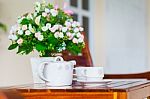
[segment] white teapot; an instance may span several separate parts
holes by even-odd
[[[72,60],[74,61],[64,61],[62,57],[59,56],[55,58],[54,61],[46,62],[42,62],[39,67],[38,72],[38,74],[40,78],[41,79],[46,82],[47,85],[52,86],[63,86],[70,85],[72,84],[73,76],[73,69],[75,64],[76,66],[76,61]]]

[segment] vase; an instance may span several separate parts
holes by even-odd
[[[32,70],[34,83],[46,83],[46,85],[53,86],[62,86],[71,85],[72,83],[73,75],[73,71],[74,65],[77,63],[74,61],[64,61],[62,57],[61,56],[58,56],[54,57],[47,57],[31,58],[31,60]]]

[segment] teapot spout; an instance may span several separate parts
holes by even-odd
[[[76,61],[74,60],[70,61],[69,61],[72,65],[76,65]]]

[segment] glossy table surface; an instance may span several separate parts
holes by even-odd
[[[107,82],[101,82],[93,83],[95,82],[90,83],[84,82],[79,82],[75,81],[72,86],[54,87],[48,86],[45,84],[29,84],[14,86],[8,87],[5,89],[12,89],[21,93],[22,96],[26,98],[24,99],[142,99],[146,97],[150,96],[150,80],[138,79],[124,79],[120,80],[104,80]]]
[[[8,87],[7,89],[15,89],[19,91],[40,91],[38,90],[42,91],[46,91],[48,90],[55,91],[70,91],[68,92],[73,91],[99,91],[97,92],[102,91],[107,92],[112,91],[116,91],[116,92],[118,91],[125,92],[138,89],[143,87],[150,86],[150,80],[138,79],[130,79],[116,80],[118,79],[114,80],[109,80],[109,79],[102,82],[95,82],[91,83],[87,82],[89,83],[83,82],[74,82],[72,86],[68,86],[56,87],[47,86],[46,84],[42,84],[38,83],[34,84],[27,84],[15,86]]]

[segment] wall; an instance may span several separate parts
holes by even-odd
[[[105,35],[105,15],[104,17],[105,13],[105,0],[94,0],[94,7],[93,10],[94,8],[93,16],[94,22],[93,26],[94,24],[93,28],[94,27],[93,31],[94,29],[93,34],[94,39],[93,43],[94,42],[93,54],[94,58],[93,56],[95,66],[105,66],[106,64],[106,48],[105,44],[106,46]]]
[[[107,64],[106,65],[106,72],[109,73],[127,73],[142,72],[148,69],[147,58],[147,39],[148,41],[147,34],[147,19],[146,0],[106,0],[105,3],[106,7],[105,7],[106,29],[106,54],[107,58],[106,59]]]
[[[148,11],[147,18],[148,19],[147,23],[148,27],[147,25],[148,29],[147,27],[148,34],[147,37],[148,35],[148,38],[150,38],[150,5],[149,7],[150,3],[150,0],[147,0],[147,13]],[[149,39],[148,40],[148,44],[147,42],[148,50],[148,70],[150,70],[150,39]]]

